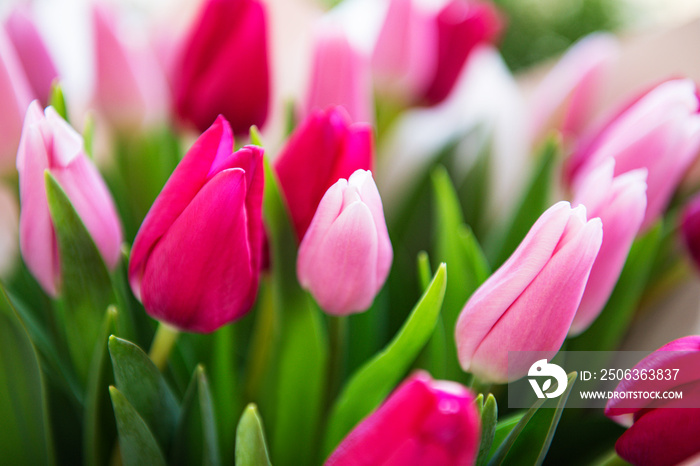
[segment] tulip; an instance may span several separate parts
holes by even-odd
[[[129,279],[133,291],[151,316],[180,329],[195,332],[211,332],[248,312],[254,303],[257,292],[260,272],[263,231],[261,214],[263,186],[262,148],[247,146],[234,153],[232,130],[223,117],[219,117],[211,127],[199,138],[176,168],[146,216],[134,241],[129,266]]]
[[[174,71],[174,95],[176,112],[183,121],[191,123],[201,131],[209,127],[220,113],[227,118],[236,134],[247,133],[251,125],[262,127],[267,117],[268,110],[269,88],[266,15],[263,3],[258,0],[207,0],[199,17],[193,26],[182,50],[179,62]]]
[[[619,112],[600,129],[596,130],[580,141],[579,145],[565,167],[567,178],[574,183],[609,158],[615,158],[615,176],[639,168],[648,169],[647,188],[647,208],[641,230],[646,229],[662,214],[679,182],[700,149],[700,123],[699,104],[696,86],[689,79],[673,79],[658,85]]]
[[[363,465],[395,465],[414,466],[430,464],[441,465],[472,465],[475,461],[480,439],[480,419],[474,400],[474,395],[470,390],[455,382],[433,380],[426,372],[417,371],[400,385],[379,408],[354,428],[325,462],[326,466]]]
[[[58,78],[58,72],[50,54],[28,11],[18,8],[10,14],[5,23],[5,30],[16,52],[34,96],[44,105],[48,104],[53,81]]]
[[[392,248],[386,225],[380,196],[370,171],[357,170],[347,180],[341,179],[331,186],[323,197],[299,248],[297,264],[297,276],[302,287],[310,291],[322,309],[333,315],[346,315],[368,309],[387,278],[393,258]]]
[[[601,218],[603,230],[603,238],[599,253],[591,270],[580,305],[568,334],[575,335],[586,329],[600,313],[610,296],[620,274],[633,241],[641,225],[646,207],[646,169],[637,169],[613,178],[615,164],[613,159],[609,159],[584,179],[576,190],[574,205],[584,205],[590,217]]]
[[[458,318],[455,336],[460,364],[465,371],[469,371],[481,379],[499,383],[525,376],[532,362],[527,355],[509,355],[508,351],[532,351],[549,352],[553,357],[561,346],[568,332],[582,297],[588,277],[601,245],[602,228],[600,219],[586,220],[585,207],[581,206],[572,209],[568,202],[559,202],[542,214],[513,254],[470,298]]]
[[[27,111],[17,156],[17,169],[19,173],[21,213],[20,218],[20,250],[29,269],[46,292],[54,297],[58,293],[61,275],[59,254],[45,190],[45,171],[51,173],[62,187],[95,243],[107,266],[113,269],[118,262],[122,238],[120,225],[114,204],[106,185],[95,167],[85,154],[82,137],[49,106],[43,113],[38,101],[33,101]]]
[[[292,221],[299,240],[303,237],[316,211],[317,206],[329,187],[341,178],[349,178],[352,173],[359,169],[371,170],[373,162],[373,144],[371,127],[365,123],[352,124],[346,112],[340,106],[322,111],[315,111],[304,120],[291,136],[276,161],[275,168],[290,211]]]
[[[314,54],[311,79],[307,93],[305,116],[316,110],[322,110],[330,106],[341,106],[345,108],[353,122],[373,122],[372,107],[371,80],[369,72],[369,64],[367,58],[352,46],[345,35],[340,29],[330,26],[326,26],[320,30],[316,40]]]
[[[682,391],[682,398],[669,400],[611,397],[604,411],[606,415],[617,421],[633,421],[632,425],[618,440],[615,447],[619,456],[634,465],[676,465],[700,453],[700,408],[700,336],[688,336],[670,342],[642,360],[631,370],[632,374],[636,370],[640,373],[670,373],[676,376],[650,379],[649,377],[621,381],[615,390],[615,393],[641,391]]]
[[[681,219],[681,233],[686,246],[696,266],[700,267],[700,195],[697,195],[687,203],[683,211]]]

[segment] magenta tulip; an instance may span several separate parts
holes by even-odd
[[[358,170],[347,179],[341,179],[331,186],[323,197],[299,248],[297,264],[297,276],[303,288],[309,290],[323,310],[333,315],[344,315],[367,310],[387,278],[393,258],[392,248],[385,221],[380,195],[369,171]]]
[[[433,380],[426,372],[418,371],[402,383],[377,410],[356,426],[325,462],[326,466],[366,465],[405,466],[442,465],[469,466],[474,464],[480,441],[480,419],[472,392],[456,382]]]
[[[589,276],[583,296],[569,333],[575,335],[588,328],[604,307],[619,277],[633,241],[641,225],[646,208],[646,169],[636,169],[613,178],[615,162],[610,159],[585,177],[576,189],[574,205],[585,205],[589,217],[598,217],[602,220],[603,236],[601,247]]]
[[[346,112],[339,106],[322,111],[315,111],[302,122],[288,140],[275,163],[275,168],[290,211],[292,222],[299,240],[303,237],[316,211],[317,206],[329,187],[341,178],[349,178],[352,173],[359,169],[371,170],[373,163],[373,139],[371,126],[365,123],[352,124]]]
[[[683,211],[681,221],[681,233],[686,246],[696,267],[700,268],[700,195],[697,195],[687,203]]]
[[[574,182],[589,173],[608,158],[615,158],[615,176],[639,168],[648,169],[647,188],[647,208],[641,230],[648,228],[663,212],[683,175],[695,158],[700,148],[700,119],[697,89],[690,79],[673,79],[660,84],[623,109],[602,127],[581,140],[577,148],[565,167],[568,179]]]
[[[667,374],[676,376],[648,377],[621,381],[615,392],[682,391],[682,398],[669,400],[612,397],[605,408],[606,415],[618,421],[633,421],[632,425],[618,440],[615,447],[619,457],[635,465],[671,466],[693,458],[700,452],[700,403],[700,340],[700,336],[688,336],[669,343],[642,360],[632,370],[633,374],[635,369],[640,373]]]
[[[178,165],[148,213],[134,241],[129,266],[129,277],[132,289],[151,316],[183,330],[198,332],[211,332],[248,312],[254,303],[257,292],[260,272],[263,229],[261,214],[263,187],[262,149],[250,145],[233,153],[233,136],[230,126],[221,116],[196,142]]]
[[[6,18],[5,28],[20,61],[33,93],[43,106],[48,104],[52,84],[54,80],[58,78],[58,72],[51,56],[45,44],[28,11],[18,7]]]
[[[251,125],[262,127],[267,117],[269,94],[269,70],[267,48],[267,22],[264,4],[258,0],[206,0],[202,11],[192,28],[182,51],[179,63],[174,71],[174,95],[176,111],[181,119],[192,124],[202,132],[210,126],[220,113],[227,118],[236,134],[247,134]]]
[[[501,383],[524,376],[533,362],[525,354],[521,358],[507,353],[510,351],[538,351],[556,354],[565,339],[580,303],[588,277],[601,245],[602,228],[600,219],[586,220],[585,207],[571,208],[568,202],[559,202],[542,214],[513,254],[471,297],[460,314],[456,327],[455,337],[461,366],[481,379]]]
[[[45,190],[45,171],[50,172],[62,187],[95,243],[108,267],[114,268],[118,262],[122,239],[121,228],[113,201],[105,184],[96,168],[85,154],[82,137],[50,106],[43,113],[38,101],[33,101],[27,112],[17,157],[17,169],[19,173],[21,212],[20,219],[20,247],[25,263],[45,291],[55,297],[60,289],[61,270],[59,254]]]

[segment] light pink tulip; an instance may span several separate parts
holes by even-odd
[[[33,101],[27,112],[17,157],[17,167],[19,174],[21,210],[20,221],[20,248],[27,266],[47,293],[55,296],[60,288],[61,269],[54,229],[50,215],[45,190],[45,171],[50,171],[64,190],[94,241],[108,267],[114,268],[118,262],[122,237],[120,225],[112,198],[101,176],[84,151],[82,137],[50,106],[43,113],[38,101]]]
[[[591,121],[596,102],[599,97],[606,78],[619,54],[619,45],[613,35],[597,33],[588,36],[574,44],[540,83],[536,89],[531,100],[532,121],[532,132],[535,137],[542,137],[549,129],[559,129],[566,138],[579,137]]]
[[[369,308],[386,279],[393,259],[393,253],[384,217],[381,199],[370,171],[356,170],[348,180],[341,179],[330,187],[320,202],[312,221],[300,245],[297,263],[297,276],[302,287],[309,290],[323,310],[333,315],[344,315],[363,311]]]
[[[591,270],[581,302],[569,332],[570,335],[576,335],[588,328],[604,307],[619,277],[633,241],[641,225],[646,207],[646,169],[638,169],[613,177],[615,164],[613,159],[609,159],[583,179],[576,189],[574,205],[585,205],[589,217],[601,218],[603,230],[603,240],[595,262]]]
[[[474,464],[478,450],[481,430],[480,419],[472,392],[456,382],[433,380],[426,372],[418,371],[401,384],[378,409],[354,428],[326,461],[326,466],[374,465],[395,466],[447,465],[466,466]]]
[[[331,106],[341,106],[345,108],[353,122],[374,122],[372,100],[371,79],[368,59],[352,46],[341,29],[329,25],[320,29],[316,39],[311,76],[307,93],[304,115],[309,115],[315,110],[323,110]]]
[[[462,368],[485,380],[499,383],[518,378],[526,374],[534,360],[507,354],[510,351],[538,351],[556,354],[566,337],[581,299],[590,272],[601,244],[602,228],[600,219],[586,220],[585,207],[571,208],[568,202],[559,202],[542,214],[513,254],[471,297],[460,314],[455,333],[459,358]]]
[[[10,14],[5,23],[5,28],[17,54],[34,95],[42,105],[48,105],[52,84],[54,80],[58,78],[58,72],[50,54],[28,11],[18,7]]]
[[[565,169],[568,179],[574,182],[589,173],[610,157],[615,159],[615,176],[639,168],[648,169],[647,188],[647,208],[641,230],[648,228],[663,212],[683,175],[695,158],[700,148],[700,120],[698,95],[695,84],[690,79],[674,79],[662,83],[625,107],[601,128],[582,139],[574,153],[567,162]]]

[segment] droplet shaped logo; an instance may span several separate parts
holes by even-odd
[[[530,368],[528,372],[528,376],[533,377],[548,377],[540,388],[539,382],[535,379],[528,379],[535,393],[538,398],[555,398],[561,396],[564,392],[567,386],[567,374],[561,367],[555,364],[548,363],[546,359],[542,359],[535,362]],[[555,391],[549,392],[552,387],[552,378],[556,380],[557,384]]]

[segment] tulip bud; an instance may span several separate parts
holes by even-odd
[[[352,46],[343,31],[330,25],[321,29],[317,35],[314,54],[311,78],[307,92],[305,116],[316,110],[322,110],[331,106],[341,106],[345,108],[353,122],[373,122],[371,80],[368,59]]]
[[[586,177],[576,189],[574,205],[584,205],[590,217],[598,217],[602,220],[603,236],[601,247],[590,273],[583,296],[569,333],[571,335],[577,335],[590,326],[603,309],[619,277],[634,239],[641,225],[646,207],[646,169],[637,169],[613,178],[615,164],[613,159],[609,159]]]
[[[373,144],[371,127],[367,124],[361,123],[352,124],[346,112],[340,107],[314,112],[303,121],[291,136],[276,161],[275,168],[290,211],[292,223],[299,239],[303,237],[316,211],[317,206],[329,187],[341,178],[349,178],[352,173],[359,169],[371,170],[373,163]]]
[[[343,315],[364,311],[369,308],[387,278],[393,258],[393,252],[386,225],[380,196],[370,171],[358,170],[348,180],[339,179],[324,195],[299,248],[297,264],[297,276],[303,288],[309,290],[323,310],[333,315]]]
[[[633,421],[632,425],[616,442],[615,449],[620,457],[635,465],[675,465],[690,459],[700,453],[700,410],[697,406],[700,401],[700,336],[688,336],[673,341],[660,348],[634,366],[630,373],[645,374],[645,377],[625,379],[620,382],[605,408],[605,415],[617,421]],[[682,398],[670,399],[631,396],[643,392],[661,393],[668,391],[682,391]]]
[[[582,297],[587,280],[602,241],[602,228],[600,219],[586,220],[585,207],[581,206],[572,209],[568,202],[559,202],[542,214],[513,254],[471,297],[460,314],[456,327],[455,336],[461,367],[482,379],[499,383],[525,376],[533,360],[508,354],[509,351],[536,351],[556,353],[566,337]]]
[[[20,219],[20,248],[27,266],[47,293],[53,296],[57,295],[60,279],[60,266],[57,245],[45,190],[45,171],[50,172],[62,187],[95,243],[108,267],[114,268],[118,262],[122,238],[121,230],[114,203],[100,174],[84,152],[82,137],[49,106],[43,113],[38,101],[33,101],[27,111],[17,156],[17,169],[19,173],[21,212]]]
[[[648,228],[663,212],[686,170],[695,158],[700,148],[700,123],[699,104],[696,86],[690,79],[673,79],[658,85],[622,110],[601,128],[582,140],[565,167],[566,177],[574,183],[609,158],[615,158],[615,176],[639,168],[648,169],[647,188],[647,207],[641,230]]]
[[[5,23],[5,28],[20,61],[34,96],[44,105],[48,104],[53,81],[58,78],[58,72],[52,58],[47,49],[45,44],[28,11],[18,8],[10,14]]]
[[[134,241],[129,266],[129,278],[133,292],[151,316],[184,330],[196,332],[211,332],[248,312],[254,303],[258,288],[263,232],[261,213],[263,188],[262,148],[247,146],[234,153],[232,129],[221,116],[196,142],[176,168],[146,216]]]
[[[472,392],[456,382],[434,380],[425,372],[419,370],[402,383],[377,410],[362,421],[348,435],[326,461],[325,466],[364,465],[397,465],[414,466],[430,464],[467,466],[474,464],[480,441],[480,419]]]
[[[681,233],[692,259],[698,268],[700,268],[700,195],[697,195],[687,203],[683,211],[681,219]]]
[[[201,131],[206,130],[221,113],[230,123],[235,133],[247,133],[251,125],[262,127],[267,117],[269,93],[266,14],[263,3],[258,0],[206,0],[203,10],[191,30],[180,57],[179,64],[174,71],[174,95],[176,111],[182,120],[191,123]]]

